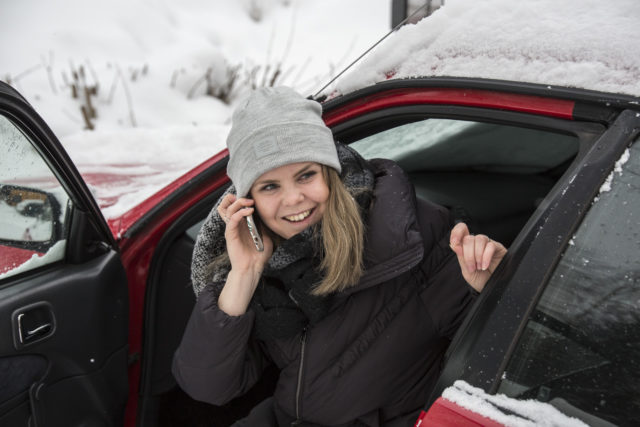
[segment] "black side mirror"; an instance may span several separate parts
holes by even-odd
[[[0,184],[0,241],[1,245],[42,252],[46,252],[50,247],[62,237],[61,214],[61,208],[60,204],[54,195],[39,189],[14,185]]]

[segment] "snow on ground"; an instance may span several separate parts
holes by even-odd
[[[53,129],[82,173],[91,183],[108,174],[110,182],[92,187],[107,218],[117,217],[184,173],[224,148],[233,106],[252,84],[262,85],[276,78],[276,83],[292,86],[305,95],[317,91],[340,69],[354,59],[389,30],[389,0],[323,0],[241,0],[235,1],[213,0],[109,0],[22,0],[4,3],[0,15],[0,80],[9,82],[23,94]],[[97,88],[97,93],[89,98],[98,115],[89,122],[96,128],[88,131],[80,109],[83,102],[70,96],[75,72],[79,85]],[[207,86],[221,91],[234,71],[236,75],[232,93],[223,101],[205,93]]]
[[[640,39],[640,3],[636,0],[617,0],[606,2],[599,0],[541,0],[517,2],[510,0],[447,0],[444,6],[417,24],[404,26],[334,86],[337,92],[346,93],[384,79],[389,72],[395,72],[394,78],[422,76],[450,76],[501,79],[581,88],[640,96],[640,51],[637,47]]]
[[[277,84],[289,85],[306,94],[313,94],[338,72],[388,31],[391,0],[236,0],[185,0],[178,3],[167,0],[57,0],[23,0],[4,3],[0,17],[0,78],[16,87],[35,107],[54,130],[83,175],[93,183],[108,175],[109,183],[92,187],[107,218],[117,217],[194,166],[223,149],[233,107],[251,85],[265,85],[275,78]],[[493,78],[594,89],[640,96],[640,51],[635,47],[640,37],[640,3],[636,0],[579,0],[514,2],[510,0],[449,0],[431,16],[396,32],[328,90],[345,93],[382,80],[392,71],[395,78],[423,75]],[[70,96],[75,73],[77,85],[96,88],[96,94],[89,97],[98,117],[89,121],[96,129],[88,131],[80,109],[83,102]],[[233,90],[225,97],[225,86],[235,74]],[[207,87],[219,97],[206,95]]]

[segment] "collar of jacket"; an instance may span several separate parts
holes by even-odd
[[[414,188],[405,172],[393,161],[382,159],[372,159],[370,164],[375,174],[375,184],[373,202],[369,212],[366,227],[364,262],[365,271],[358,285],[343,291],[344,296],[379,284],[406,272],[419,264],[425,254],[417,216],[417,206]]]

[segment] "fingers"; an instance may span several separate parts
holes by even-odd
[[[476,236],[468,235],[464,237],[462,243],[463,257],[466,267],[469,272],[475,272],[477,268],[477,259],[475,251]]]
[[[469,273],[473,273],[478,270],[483,271],[487,270],[490,266],[497,249],[497,243],[493,241],[484,235],[471,235],[467,226],[463,223],[459,223],[451,230],[450,245],[452,249],[456,254],[461,265],[464,265],[466,269]]]
[[[236,201],[236,196],[232,194],[227,194],[219,204],[217,209],[218,213],[226,224],[229,220],[228,210],[231,204]]]
[[[488,240],[483,251],[481,259],[481,268],[483,271],[488,270],[490,266],[495,254],[496,250],[496,243],[490,239],[486,239]]]
[[[234,194],[229,194],[223,198],[217,209],[218,213],[225,223],[229,224],[232,223],[236,223],[248,215],[253,213],[254,209],[253,206],[254,202],[252,199],[242,198],[237,198]]]
[[[457,223],[450,233],[450,246],[455,253],[460,255],[461,245],[464,238],[470,234],[467,226],[463,223]]]

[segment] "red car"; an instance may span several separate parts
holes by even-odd
[[[447,207],[476,232],[487,234],[509,246],[509,254],[483,292],[449,348],[440,380],[417,425],[516,425],[513,419],[534,420],[540,409],[527,412],[525,400],[536,400],[542,408],[598,425],[638,425],[640,421],[640,148],[640,98],[514,82],[458,78],[426,78],[388,81],[324,102],[324,118],[338,140],[351,144],[366,157],[392,157],[409,173],[418,195]],[[261,384],[222,408],[192,401],[176,386],[169,364],[195,300],[190,283],[190,257],[200,224],[229,182],[225,172],[227,151],[214,156],[118,218],[105,221],[89,189],[52,132],[26,101],[11,87],[0,82],[0,133],[3,141],[0,168],[0,425],[81,426],[229,425],[273,389],[275,374],[267,371]]]

